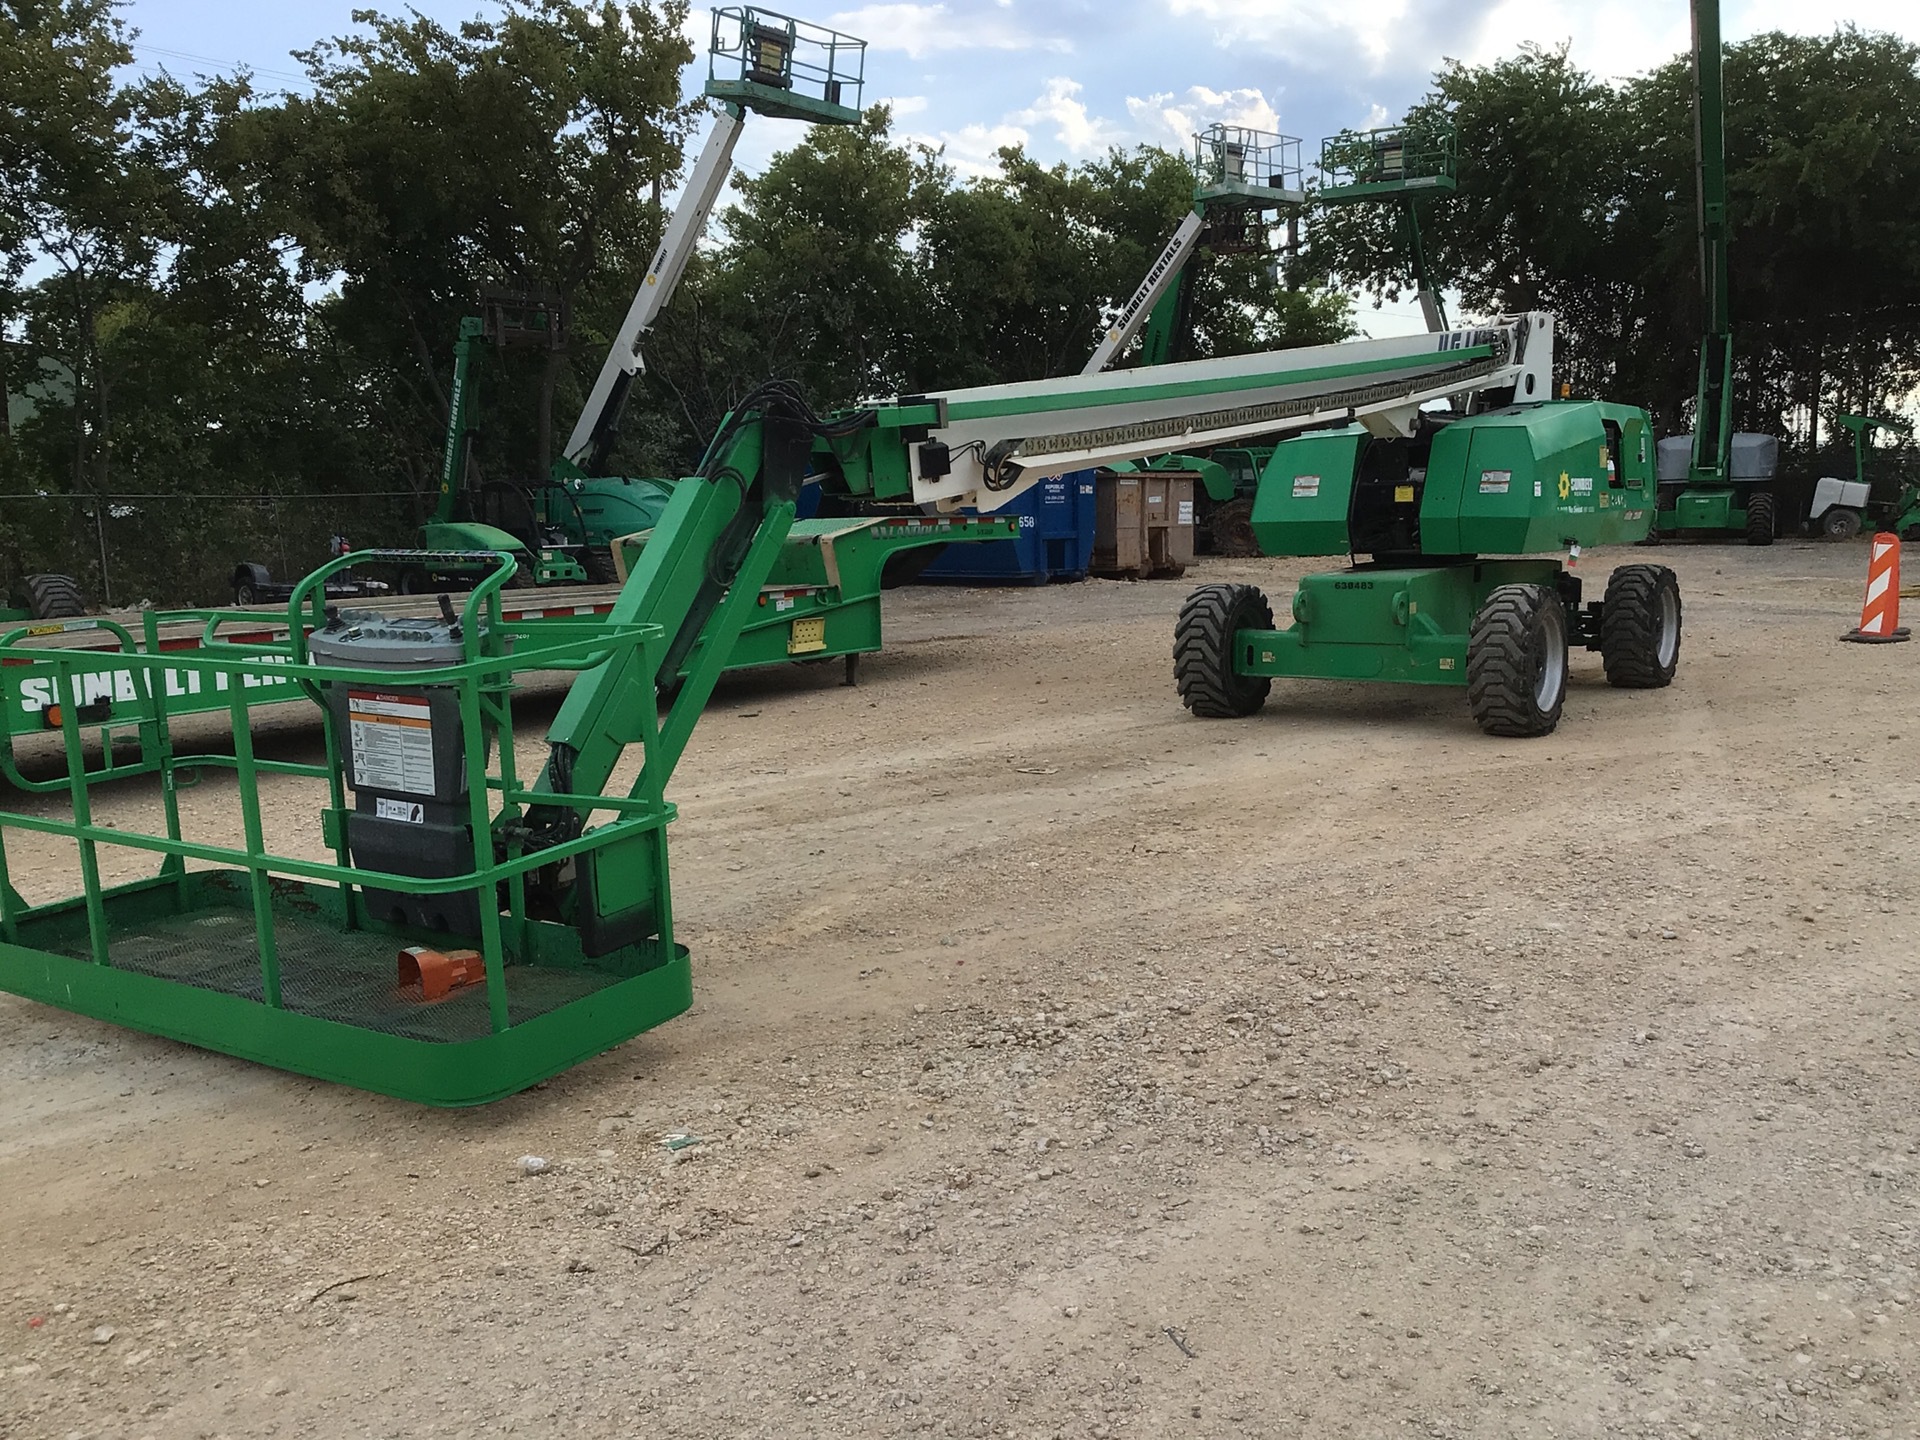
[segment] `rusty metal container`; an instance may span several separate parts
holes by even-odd
[[[1098,473],[1092,571],[1101,576],[1132,579],[1171,578],[1181,575],[1195,555],[1195,476],[1187,472],[1113,472],[1104,470]]]

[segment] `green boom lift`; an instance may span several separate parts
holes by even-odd
[[[591,543],[604,547],[621,537],[649,529],[662,512],[672,482],[609,475],[623,415],[634,383],[645,369],[641,345],[673,296],[727,181],[747,112],[819,125],[857,125],[864,79],[865,41],[757,7],[731,7],[714,10],[705,94],[720,110],[581,412],[551,470],[554,484],[572,495]]]
[[[1724,130],[1723,51],[1718,0],[1691,0],[1694,91],[1696,206],[1700,285],[1704,322],[1691,436],[1667,438],[1659,442],[1659,496],[1656,535],[1740,533],[1749,545],[1771,545],[1779,522],[1772,487],[1779,445],[1774,437],[1733,431],[1734,340],[1730,312],[1729,245]]]
[[[1208,255],[1269,252],[1270,216],[1296,213],[1307,201],[1298,138],[1217,122],[1194,136],[1195,187],[1192,207],[1152,263],[1140,286],[1116,314],[1081,373],[1091,375],[1107,370],[1139,335],[1139,366],[1155,366],[1182,359],[1189,328],[1188,314],[1196,273]],[[1246,555],[1257,554],[1248,525],[1257,470],[1242,450],[1209,456],[1177,454],[1153,458],[1144,468],[1192,474],[1196,480],[1196,540],[1207,553]]]
[[[1262,708],[1275,678],[1369,679],[1463,687],[1475,719],[1488,734],[1522,737],[1547,734],[1557,726],[1565,697],[1570,643],[1601,652],[1611,684],[1653,689],[1670,683],[1678,660],[1682,606],[1673,573],[1661,566],[1629,565],[1613,571],[1601,600],[1586,601],[1574,564],[1585,547],[1642,540],[1651,525],[1655,484],[1648,420],[1641,410],[1596,402],[1548,401],[1551,317],[1523,314],[1479,330],[1430,336],[1444,352],[1457,345],[1494,355],[1494,370],[1455,390],[1483,402],[1441,415],[1406,407],[1280,442],[1262,475],[1251,523],[1263,554],[1280,556],[1350,556],[1348,568],[1305,576],[1291,598],[1291,625],[1278,626],[1266,595],[1250,584],[1210,584],[1192,592],[1178,620],[1174,676],[1184,704],[1201,718],[1241,718]]]
[[[765,604],[808,477],[835,493],[942,511],[994,510],[1050,475],[1354,417],[1391,433],[1437,398],[1485,387],[1544,394],[1552,322],[1533,315],[1480,328],[905,397],[823,420],[785,383],[756,387],[724,422],[694,475],[679,480],[605,616],[518,621],[501,597],[516,562],[509,552],[365,552],[338,557],[297,584],[280,635],[264,635],[259,611],[145,612],[145,648],[123,633],[111,690],[142,696],[141,718],[120,744],[89,743],[98,651],[29,645],[25,628],[0,634],[0,689],[23,675],[43,693],[67,752],[63,778],[35,779],[0,749],[0,776],[67,802],[0,813],[0,990],[294,1071],[433,1104],[471,1105],[517,1091],[679,1013],[691,1002],[691,965],[675,939],[665,791],[717,678]],[[1472,455],[1481,534],[1491,524],[1524,548],[1641,523],[1594,454],[1611,421],[1632,458],[1645,418],[1607,406],[1526,406],[1460,423],[1437,439]],[[331,576],[380,563],[480,573],[476,587],[399,614],[327,602]],[[259,687],[297,687],[321,716],[327,759],[319,765],[255,754],[246,706]],[[518,673],[574,670],[578,674],[549,728],[538,774],[522,774],[510,699]],[[1461,584],[1416,582],[1403,607],[1381,586],[1366,605],[1412,625],[1416,663],[1447,658],[1430,633],[1429,593],[1466,594],[1506,570],[1483,565]],[[9,850],[58,839],[77,860],[78,888],[30,903],[8,873]],[[177,750],[169,723],[175,698],[224,696],[235,742],[231,756]],[[177,794],[206,770],[235,770],[230,825],[184,827]],[[1526,562],[1495,590],[1497,622],[1523,642],[1534,589],[1555,595],[1552,562]],[[145,777],[159,781],[156,820],[94,819],[99,788]],[[279,853],[302,782],[326,860]],[[98,852],[111,845],[157,856],[156,873],[108,886]],[[1262,635],[1229,635],[1232,665],[1275,668]],[[1586,481],[1550,504],[1526,497],[1555,465]],[[1435,517],[1428,538],[1456,549],[1475,542],[1460,516]],[[1362,465],[1374,522],[1402,519]],[[165,626],[199,625],[197,648],[162,650]],[[259,787],[268,774],[281,786],[268,827]],[[1609,595],[1606,625],[1631,608]]]
[[[565,342],[564,307],[557,297],[511,295],[497,291],[483,296],[484,315],[464,318],[458,327],[449,397],[449,419],[435,511],[420,533],[420,549],[433,552],[494,551],[511,554],[516,561],[513,583],[536,585],[606,583],[617,577],[607,544],[594,544],[576,496],[555,480],[531,487],[501,479],[471,484],[471,460],[475,428],[475,360],[483,340],[501,348],[561,348]],[[419,593],[459,583],[459,578],[410,567],[399,579],[403,593]]]

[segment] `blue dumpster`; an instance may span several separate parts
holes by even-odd
[[[920,575],[922,583],[1035,584],[1084,579],[1090,566],[1095,532],[1095,471],[1087,470],[1044,479],[995,513],[1019,517],[1020,531],[1018,539],[949,545]]]

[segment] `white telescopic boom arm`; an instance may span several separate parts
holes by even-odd
[[[912,444],[914,501],[945,511],[964,505],[996,510],[1045,476],[1326,425],[1358,422],[1381,437],[1411,435],[1421,406],[1487,390],[1511,391],[1516,402],[1544,401],[1550,395],[1554,317],[1537,311],[1434,334],[1391,337],[907,397],[898,403],[932,411],[923,441]]]
[[[1091,375],[1104,371],[1127,347],[1168,289],[1180,274],[1199,243],[1203,227],[1202,215],[1195,211],[1184,219],[1126,306],[1120,312],[1080,374]]]
[[[645,369],[639,344],[674,293],[731,171],[732,156],[743,125],[743,115],[730,105],[722,111],[691,172],[685,193],[671,218],[563,452],[575,465],[587,465],[597,444],[615,425],[633,378]]]

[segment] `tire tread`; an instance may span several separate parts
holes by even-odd
[[[1272,688],[1270,678],[1238,675],[1233,670],[1233,636],[1241,628],[1273,628],[1272,611],[1263,593],[1255,586],[1213,582],[1195,589],[1184,604],[1176,626],[1173,656],[1175,680],[1183,705],[1199,718],[1241,718],[1260,710]]]
[[[24,584],[27,607],[34,619],[43,620],[77,618],[85,615],[86,607],[80,587],[74,578],[63,574],[44,573],[26,576]]]
[[[1639,564],[1618,567],[1609,578],[1602,610],[1601,645],[1603,665],[1608,683],[1618,688],[1641,689],[1662,688],[1671,683],[1679,654],[1677,641],[1672,665],[1663,667],[1656,656],[1662,622],[1660,596],[1664,588],[1678,589],[1673,572],[1665,566]]]
[[[1470,632],[1467,665],[1469,707],[1484,733],[1501,737],[1526,738],[1547,734],[1558,724],[1564,697],[1548,713],[1539,712],[1534,703],[1535,662],[1532,654],[1535,619],[1544,604],[1561,604],[1558,596],[1538,585],[1512,584],[1494,587],[1475,615]]]

